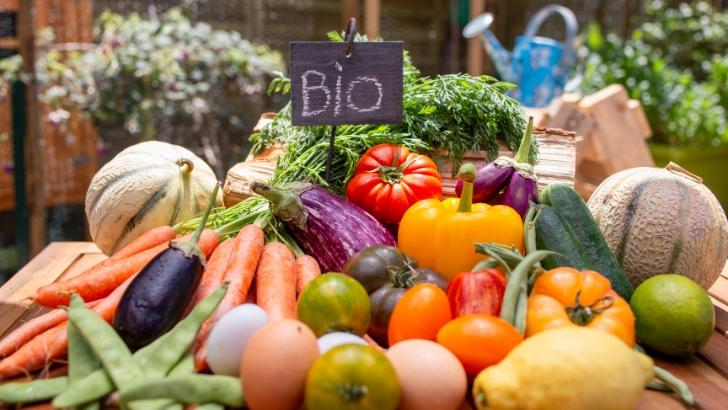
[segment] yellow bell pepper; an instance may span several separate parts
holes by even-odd
[[[441,202],[434,199],[423,200],[416,203],[406,211],[400,224],[398,234],[398,245],[403,252],[418,260],[419,266],[433,269],[449,278],[461,272],[471,271],[476,264],[488,256],[475,252],[474,242],[492,242],[515,247],[523,254],[524,248],[523,221],[518,213],[510,207],[501,205],[492,206],[480,203],[472,204],[473,183],[476,177],[475,165],[465,163],[461,168],[459,178],[464,180],[464,186],[461,198],[450,198]]]

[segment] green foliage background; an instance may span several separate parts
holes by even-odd
[[[578,52],[586,60],[587,68],[581,90],[582,94],[590,94],[614,83],[622,84],[628,89],[631,97],[641,101],[654,134],[651,141],[692,148],[699,148],[728,144],[728,121],[725,116],[728,111],[728,12],[716,12],[711,4],[704,1],[680,4],[677,8],[669,8],[665,1],[654,1],[647,5],[648,19],[626,40],[613,33],[603,34],[597,24],[589,25],[583,36],[583,43]]]

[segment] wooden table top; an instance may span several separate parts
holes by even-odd
[[[106,258],[92,242],[58,242],[52,243],[0,288],[0,340],[24,322],[50,311],[27,300],[40,286],[77,275]],[[695,408],[703,410],[728,410],[728,263],[717,283],[708,291],[715,305],[716,317],[715,332],[706,347],[696,355],[681,359],[673,359],[653,357],[657,365],[666,369],[687,383],[695,397],[697,402]],[[679,410],[687,408],[671,394],[646,390],[638,410]],[[49,404],[24,407],[36,410],[45,410],[52,408]],[[54,371],[62,373],[64,368],[59,368]]]

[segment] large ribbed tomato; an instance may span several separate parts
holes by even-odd
[[[436,165],[429,157],[411,152],[406,148],[389,144],[380,144],[369,149],[361,158],[356,168],[354,176],[348,184],[346,193],[348,200],[364,209],[381,222],[393,224],[398,224],[408,208],[419,200],[428,199],[440,199],[442,195],[442,183]]]

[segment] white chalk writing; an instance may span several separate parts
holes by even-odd
[[[302,116],[307,117],[314,116],[326,111],[330,104],[330,90],[324,85],[326,77],[323,73],[313,70],[308,70],[302,76],[302,87],[303,109]],[[310,108],[309,92],[313,90],[319,90],[323,91],[326,97],[326,102],[322,109],[311,111]],[[321,81],[320,85],[308,87],[308,79],[309,75],[315,75],[320,77]]]
[[[370,112],[375,111],[381,108],[381,104],[383,97],[383,89],[382,85],[377,78],[363,77],[358,77],[350,83],[347,92],[347,105],[349,109],[360,112]],[[377,87],[378,91],[378,99],[375,104],[368,108],[360,108],[355,105],[352,100],[352,92],[357,84],[363,83],[368,82],[373,83]]]

